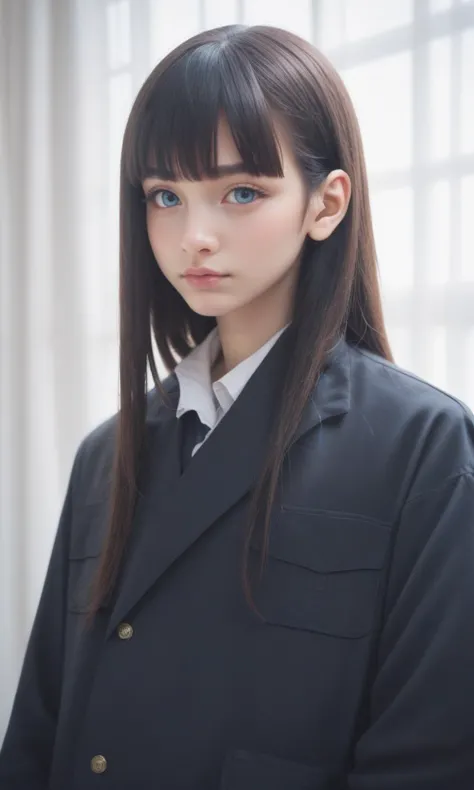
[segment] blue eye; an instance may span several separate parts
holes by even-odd
[[[163,209],[172,208],[180,205],[180,199],[173,191],[166,189],[156,189],[148,194],[145,199],[145,202],[155,204],[158,208]],[[254,188],[244,186],[234,188],[227,194],[234,197],[228,201],[234,204],[244,205],[253,203],[257,197],[265,197],[264,193]]]
[[[264,195],[257,190],[249,187],[242,187],[234,188],[228,195],[234,194],[236,198],[235,202],[239,204],[248,204],[254,202],[255,198],[259,197]]]
[[[149,196],[150,200],[154,202],[161,208],[169,208],[177,206],[179,203],[179,198],[173,192],[169,190],[159,189]]]

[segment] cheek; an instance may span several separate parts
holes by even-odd
[[[176,255],[177,243],[177,236],[176,232],[173,228],[173,223],[168,222],[160,222],[156,216],[147,217],[147,229],[150,245],[156,260],[160,262],[161,268],[165,267],[173,253]]]
[[[301,210],[295,210],[295,206],[282,201],[278,204],[263,204],[260,211],[255,213],[251,218],[247,216],[245,224],[245,234],[240,228],[235,237],[236,243],[258,254],[264,253],[273,255],[275,254],[280,258],[292,253],[301,246],[304,236],[302,228]]]

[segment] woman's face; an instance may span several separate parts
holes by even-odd
[[[215,179],[168,181],[152,175],[143,181],[143,188],[147,201],[147,226],[150,243],[157,262],[164,275],[197,314],[219,317],[244,309],[246,313],[270,309],[271,304],[282,313],[281,321],[289,320],[301,248],[313,218],[305,210],[307,201],[304,185],[290,148],[282,134],[280,139],[284,177],[255,177],[241,171],[238,152],[226,122],[222,121],[218,130],[217,163],[223,174]]]

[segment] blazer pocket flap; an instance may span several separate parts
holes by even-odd
[[[81,506],[73,513],[69,553],[69,560],[81,560],[89,558],[98,557],[101,552],[105,537],[106,522],[107,512],[105,502]]]
[[[73,514],[71,537],[69,551],[69,583],[68,606],[69,611],[77,613],[86,613],[89,607],[93,579],[98,567],[105,536],[106,520],[106,510],[104,505],[100,504],[82,506]]]
[[[273,521],[268,548],[268,558],[262,575],[255,587],[254,598],[257,609],[267,624],[312,631],[331,636],[358,639],[371,632],[376,622],[377,602],[382,581],[382,569],[386,560],[390,539],[389,527],[361,517],[345,517],[334,513],[318,514],[283,509]],[[260,548],[254,540],[253,548]]]
[[[284,507],[273,521],[268,549],[269,555],[277,559],[295,564],[321,574],[361,570],[380,570],[385,562],[390,536],[390,528],[386,525],[361,517],[328,512],[319,514],[291,509]],[[260,548],[260,542],[256,539],[253,543],[254,548]]]

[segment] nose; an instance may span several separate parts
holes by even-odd
[[[199,253],[215,253],[219,247],[219,241],[216,231],[211,225],[211,218],[202,211],[188,214],[183,232],[181,244],[183,251],[193,256]]]

